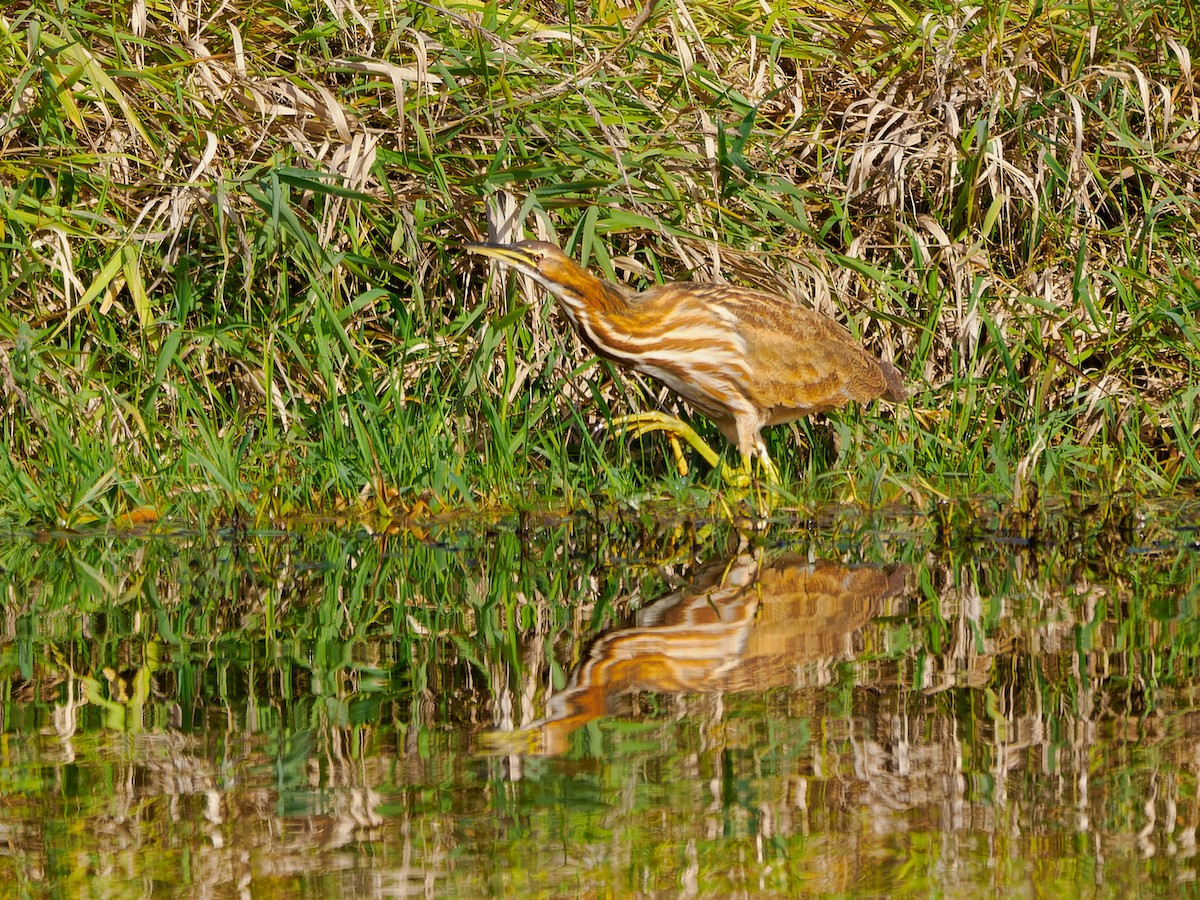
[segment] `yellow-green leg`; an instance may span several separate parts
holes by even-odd
[[[759,462],[762,472],[764,481],[769,485],[780,485],[780,480],[778,471],[764,448],[760,453],[759,458]],[[748,471],[751,465],[749,457],[745,457],[744,466]]]
[[[755,497],[756,507],[762,516],[770,516],[772,488],[780,485],[779,474],[765,448],[761,444],[758,457],[763,479],[759,481],[752,481],[755,487]],[[749,479],[751,471],[752,460],[750,455],[743,455],[743,470]]]
[[[692,427],[678,418],[659,411],[650,411],[619,417],[611,421],[612,427],[624,431],[638,438],[655,431],[664,431],[671,437],[677,465],[682,474],[686,474],[686,463],[683,459],[678,439],[684,440],[692,447],[714,468],[720,472],[722,480],[731,486],[746,487],[752,483],[748,457],[744,460],[741,470],[731,470],[720,457],[699,435]]]

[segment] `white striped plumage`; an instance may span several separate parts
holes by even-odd
[[[514,245],[474,244],[468,249],[498,260],[533,278],[554,296],[585,343],[599,356],[654,377],[708,416],[747,459],[757,455],[769,467],[761,427],[838,407],[852,399],[862,402],[882,395],[901,400],[905,393],[898,371],[863,350],[842,327],[828,318],[780,296],[730,285],[677,282],[654,286],[639,293],[601,279],[574,263],[553,244],[528,240]]]

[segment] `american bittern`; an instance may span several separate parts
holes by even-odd
[[[861,348],[844,328],[826,316],[774,294],[731,285],[678,282],[657,285],[639,293],[601,279],[575,263],[555,245],[535,240],[512,244],[468,244],[469,251],[491,257],[531,277],[553,295],[585,343],[601,357],[656,378],[713,420],[724,436],[740,450],[746,475],[756,455],[769,478],[775,475],[760,429],[837,408],[850,401],[866,402],[881,397],[901,401],[907,394],[897,369]],[[650,411],[614,421],[640,434],[660,429],[686,439],[713,467],[720,467],[719,457],[689,426],[672,416]]]

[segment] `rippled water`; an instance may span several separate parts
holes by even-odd
[[[0,543],[4,603],[0,649],[0,878],[13,895],[468,895],[538,893],[549,896],[838,893],[987,895],[1173,893],[1196,878],[1200,798],[1200,618],[1196,535],[1185,518],[1156,511],[1103,527],[1081,519],[1037,540],[1005,533],[961,535],[927,519],[785,523],[745,536],[722,524],[524,520],[483,528],[371,535],[363,530],[310,529],[301,534],[14,536]]]

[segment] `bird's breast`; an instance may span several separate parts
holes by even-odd
[[[600,310],[583,303],[563,302],[563,308],[585,342],[599,355],[615,363],[639,371],[659,381],[710,416],[723,417],[754,409],[750,399],[753,376],[747,344],[739,329],[739,320],[734,311],[695,292],[671,296],[650,292],[633,298],[621,310]]]

